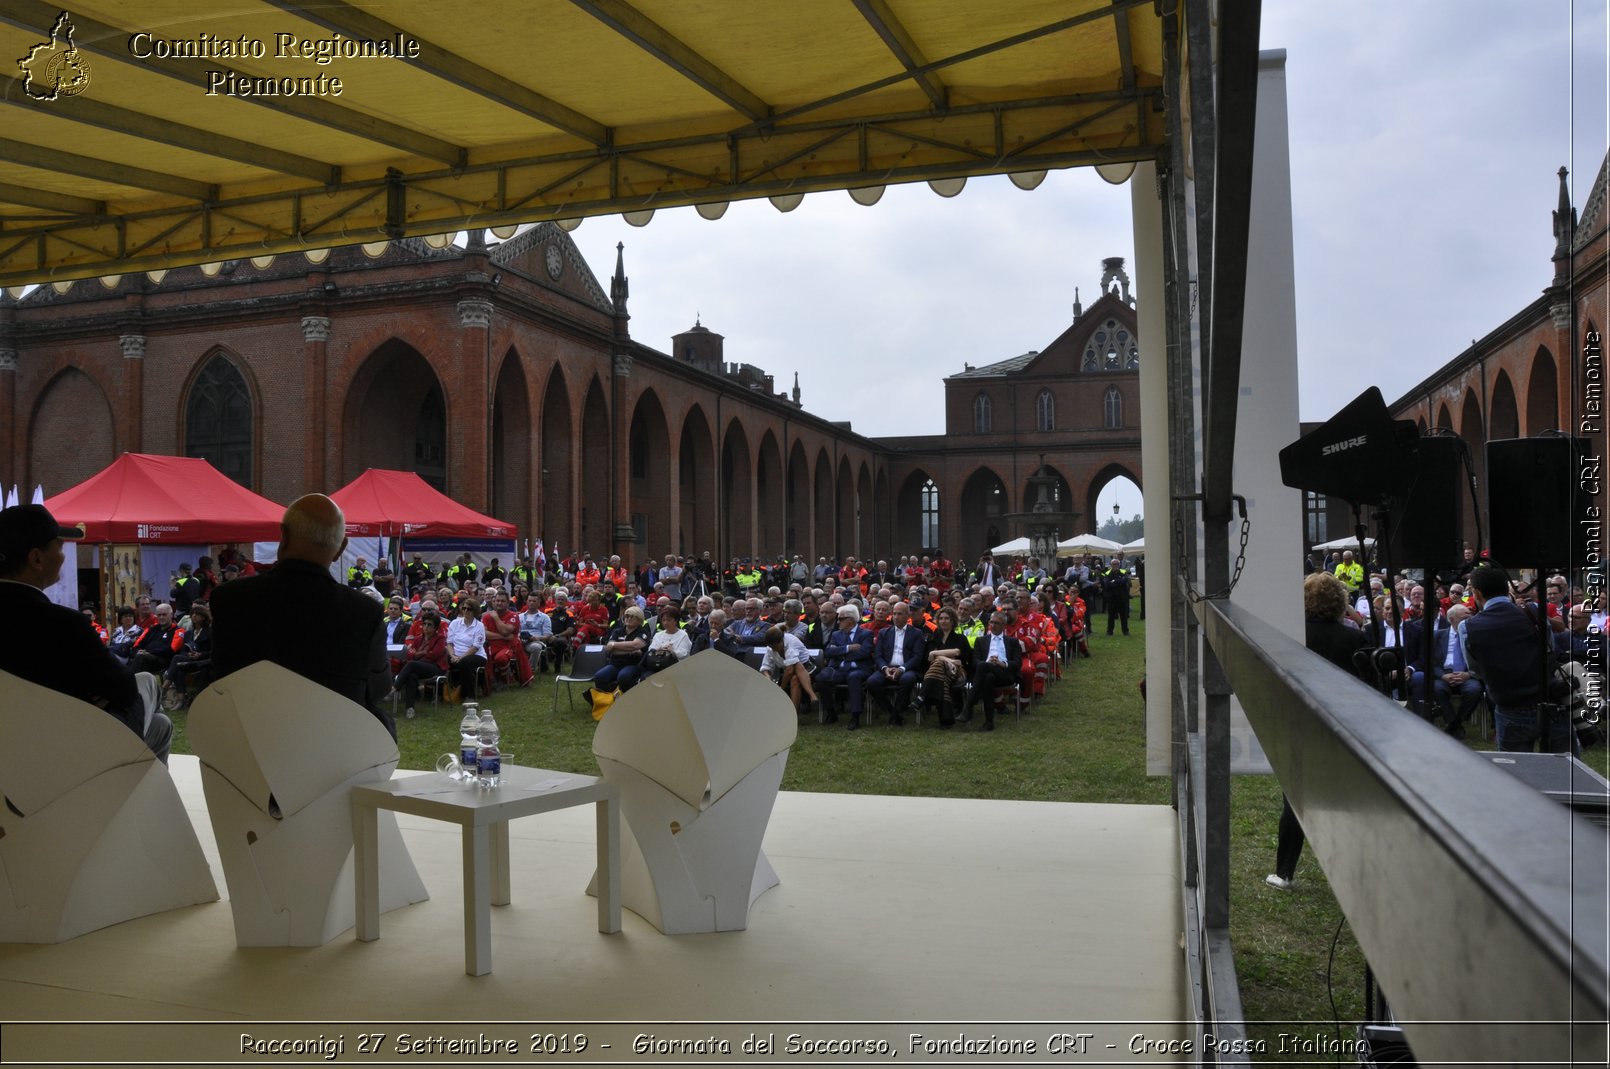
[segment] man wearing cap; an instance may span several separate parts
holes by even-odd
[[[0,648],[0,670],[102,708],[139,735],[162,762],[167,762],[172,733],[171,721],[156,708],[160,684],[147,672],[137,676],[111,654],[82,613],[51,603],[42,591],[58,582],[65,560],[63,541],[83,538],[80,530],[62,527],[43,506],[29,505],[0,510]]]
[[[278,561],[267,573],[221,585],[212,597],[214,619],[213,676],[218,679],[258,661],[270,660],[363,706],[396,737],[394,721],[379,705],[391,687],[382,608],[377,601],[336,581],[329,569],[347,547],[344,515],[337,504],[322,494],[308,494],[292,503],[283,514]],[[279,626],[263,627],[263,621],[272,621]]]

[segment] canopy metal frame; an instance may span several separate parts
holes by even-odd
[[[245,97],[317,133],[338,133],[348,146],[394,150],[385,166],[347,167],[295,150],[295,139],[270,144],[141,110],[136,102],[33,99],[13,78],[0,103],[51,123],[54,144],[0,138],[0,161],[28,168],[13,181],[0,172],[0,284],[80,278],[484,227],[865,186],[1154,159],[1165,143],[1161,73],[1146,74],[1135,63],[1133,37],[1158,33],[1155,0],[1086,1],[1065,17],[997,38],[982,32],[973,45],[930,59],[918,43],[924,29],[903,23],[886,0],[856,0],[855,7],[899,68],[783,107],[767,101],[702,53],[623,0],[573,0],[573,4],[641,52],[644,62],[663,65],[729,108],[729,116],[692,120],[681,133],[618,129],[418,34],[419,56],[406,60],[424,82],[469,89],[491,108],[545,124],[556,135],[531,144],[467,145],[318,96]],[[1004,57],[1095,27],[1110,31],[1114,52],[1096,65],[1111,78],[1110,87],[1039,85],[959,100],[945,78],[973,60]],[[240,164],[240,182],[213,183],[124,163],[115,157],[116,140],[68,137],[61,127],[103,131]],[[195,89],[195,61],[131,55],[128,27],[76,15],[74,43],[97,61],[131,65]],[[299,21],[356,39],[389,39],[405,30],[349,3],[263,0]],[[41,0],[17,0],[0,8],[0,22],[46,37],[60,12]],[[88,197],[59,185],[64,176],[120,187],[117,196]],[[221,59],[207,66],[248,78],[262,72]],[[907,85],[921,90],[923,107],[912,96],[888,93]],[[68,151],[61,144],[82,141],[92,150]]]

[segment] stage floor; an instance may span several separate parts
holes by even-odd
[[[343,1038],[350,1059],[363,1032],[427,1035],[531,1037],[536,1021],[592,1036],[590,1056],[627,1056],[634,1036],[777,1035],[779,1058],[787,1034],[888,1036],[911,1061],[909,1033],[947,1039],[999,1036],[1038,1037],[1042,1054],[1054,1034],[1097,1031],[1096,1048],[1114,1060],[1159,1061],[1158,1051],[1130,1054],[1130,1038],[1183,1039],[1186,1004],[1176,818],[1169,807],[784,793],[778,799],[764,845],[782,883],[756,900],[747,931],[667,938],[628,909],[619,934],[598,933],[595,901],[585,894],[595,855],[591,805],[517,821],[511,825],[513,903],[493,910],[493,973],[477,979],[464,974],[460,838],[455,826],[403,815],[398,820],[432,899],[384,915],[379,941],[359,944],[349,932],[313,949],[237,949],[227,900],[131,921],[56,946],[0,945],[0,1015],[10,1022],[220,1022],[219,1026],[6,1026],[6,1062],[39,1057],[274,1062],[238,1050],[251,1022],[314,1022],[254,1030],[266,1036]],[[220,889],[228,897],[193,757],[175,756],[171,767]],[[789,1028],[789,1022],[883,1022],[878,1028]],[[718,1029],[689,1022],[729,1022]]]

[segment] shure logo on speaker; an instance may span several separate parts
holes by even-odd
[[[1362,435],[1326,445],[1321,450],[1321,456],[1327,456],[1366,444],[1368,435]]]

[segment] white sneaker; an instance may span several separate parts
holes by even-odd
[[[1266,877],[1266,883],[1271,886],[1284,891],[1289,891],[1294,889],[1295,885],[1294,879],[1286,879],[1281,877],[1276,874],[1271,874]]]
[[[410,719],[414,718],[416,714],[414,707],[407,707],[405,713],[405,718]]]

